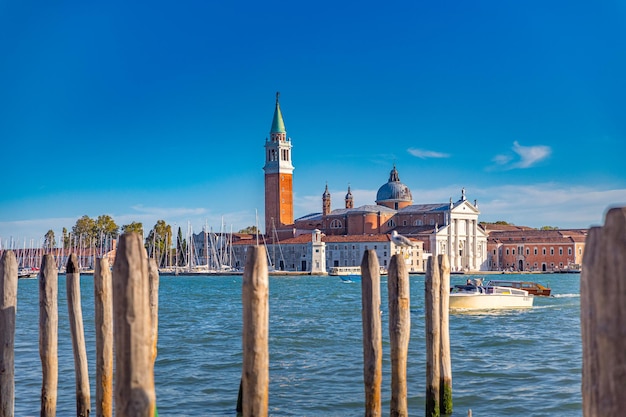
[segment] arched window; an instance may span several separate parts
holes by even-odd
[[[330,226],[331,229],[337,229],[342,228],[342,223],[340,220],[336,219],[335,219],[331,221]]]

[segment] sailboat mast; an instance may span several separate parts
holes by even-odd
[[[209,269],[209,261],[208,240],[208,223],[206,219],[205,218],[204,238],[204,253],[207,270]]]

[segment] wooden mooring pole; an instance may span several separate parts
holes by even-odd
[[[267,417],[268,413],[269,381],[269,283],[267,265],[266,250],[264,246],[250,246],[247,251],[246,262],[243,276],[242,291],[243,325],[242,343],[243,347],[243,364],[241,384],[242,410],[244,417]]]
[[[391,367],[391,388],[390,417],[408,417],[407,392],[407,358],[410,335],[410,287],[408,271],[404,259],[401,255],[396,254],[391,258],[388,270],[388,294],[389,324]]]
[[[425,413],[426,417],[435,417],[440,415],[440,387],[441,381],[440,377],[441,363],[440,351],[441,341],[441,306],[440,302],[441,292],[441,281],[439,268],[437,259],[432,256],[428,259],[425,280],[425,307],[426,353],[426,386]]]
[[[80,290],[80,278],[78,258],[75,254],[71,254],[66,266],[66,283],[67,301],[74,359],[76,383],[76,403],[77,417],[89,417],[90,413],[90,394],[88,368],[81,303]]]
[[[158,339],[158,307],[159,275],[158,266],[154,258],[149,258],[148,261],[149,289],[149,302],[151,318],[151,367],[154,368],[158,351],[157,345]],[[155,417],[158,417],[158,412],[155,397]],[[155,386],[153,386],[153,391],[156,392]]]
[[[112,279],[108,259],[99,257],[96,261],[94,276],[95,323],[96,349],[96,417],[112,417],[113,413],[113,346]]]
[[[450,264],[448,256],[444,255],[438,255],[438,266],[440,273],[440,322],[441,346],[440,344],[441,353],[440,408],[441,414],[447,415],[453,413],[452,386],[452,373],[450,344],[449,321],[449,305],[450,283]]]
[[[626,310],[624,306],[626,302],[626,207],[610,209],[606,214],[604,227],[591,227],[587,238],[580,283],[581,303],[581,330],[583,350],[582,388],[583,415],[586,417],[623,415],[626,409],[626,396],[623,392],[626,384]]]
[[[382,370],[382,332],[380,302],[380,271],[378,259],[376,253],[372,248],[364,252],[361,267],[362,313],[363,339],[364,371],[365,401],[365,417],[377,417],[381,416],[382,405],[381,400]]]
[[[56,417],[56,412],[58,385],[58,268],[52,254],[45,254],[42,260],[39,276],[39,350],[42,367],[42,380],[40,417]]]
[[[113,313],[115,360],[115,385],[114,390],[116,417],[153,417],[155,413],[154,375],[152,361],[151,317],[149,295],[148,261],[141,237],[138,233],[128,233],[120,236],[112,275],[113,297]]]
[[[14,417],[15,372],[14,354],[17,302],[17,290],[18,270],[16,257],[13,251],[8,250],[3,253],[0,259],[0,417]]]
[[[157,356],[158,326],[158,304],[159,296],[158,298],[159,286],[159,271],[155,258],[150,258],[148,261],[149,283],[149,297],[151,317],[151,333],[152,355],[152,365],[154,365]]]

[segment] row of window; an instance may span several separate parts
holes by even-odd
[[[334,244],[336,245],[328,245],[328,250],[338,250],[342,249],[346,250],[350,249],[348,245],[343,245],[343,248],[341,248],[341,245]],[[388,249],[387,245],[382,245],[382,249],[386,250]],[[351,249],[357,249],[357,245],[351,245]],[[376,250],[378,249],[378,245],[374,245],[373,249]],[[365,245],[365,250],[369,249],[368,245]]]
[[[515,268],[518,266],[515,264],[511,264],[507,263],[506,266],[507,269]],[[532,270],[538,270],[538,266],[539,267],[537,262],[534,262]],[[527,270],[531,270],[531,266],[530,263],[526,263],[526,266],[525,266]],[[553,269],[555,268],[555,264],[556,263],[552,262],[550,264],[550,268]],[[563,269],[564,265],[561,261],[559,264],[559,268]],[[547,264],[542,262],[542,266],[547,266]]]
[[[424,225],[424,221],[422,219],[418,219],[413,222],[413,226],[420,226]],[[387,226],[391,228],[396,227],[396,223],[394,219],[390,219],[387,223]],[[429,225],[434,226],[435,224],[435,220],[431,218],[430,220],[429,218]],[[408,226],[408,221],[403,219],[402,224],[404,226]]]
[[[506,248],[506,255],[510,254],[515,255],[517,250],[513,249]],[[538,255],[538,249],[536,246],[533,250],[533,255]],[[555,251],[554,247],[550,247],[550,255],[554,255]],[[542,248],[542,255],[546,256],[547,252],[547,248]],[[523,247],[519,246],[518,249],[518,253],[521,254],[523,253]],[[563,248],[559,246],[559,255],[562,256],[563,254]],[[572,254],[572,248],[568,246],[568,255],[571,256]],[[526,255],[530,255],[530,248],[526,248]],[[579,248],[579,255],[582,255],[582,248]],[[496,255],[496,249],[492,252]]]

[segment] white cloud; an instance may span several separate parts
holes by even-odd
[[[626,206],[626,189],[609,189],[601,190],[594,188],[579,186],[570,186],[554,183],[542,183],[538,184],[497,186],[473,191],[479,201],[479,208],[482,220],[489,221],[503,220],[513,224],[533,227],[552,226],[563,228],[585,228],[595,225],[603,224],[605,211],[612,206]],[[470,188],[468,195],[473,193]]]
[[[23,247],[24,244],[29,247],[32,239],[34,244],[38,244],[42,241],[45,234],[48,230],[53,230],[57,239],[61,236],[63,227],[69,228],[76,223],[77,218],[42,218],[38,219],[32,219],[0,222],[0,231],[5,231],[0,234],[0,248],[13,247]],[[17,235],[9,231],[19,230],[21,234]]]
[[[506,169],[521,169],[530,168],[551,155],[552,151],[550,147],[545,145],[525,146],[520,145],[517,141],[514,141],[512,151],[518,156],[516,157],[511,154],[500,154],[493,157],[492,160],[496,165],[503,167]]]
[[[431,158],[448,158],[451,156],[448,154],[439,152],[420,149],[414,148],[409,148],[407,151],[412,155],[422,159]]]
[[[551,148],[547,146],[542,145],[532,146],[525,146],[519,145],[518,141],[514,141],[513,147],[513,151],[520,157],[520,161],[515,164],[516,167],[521,168],[528,168],[545,159],[550,156],[551,152]]]
[[[166,207],[137,205],[120,214],[108,213],[119,227],[132,222],[142,222],[145,235],[155,225],[158,220],[163,220],[174,228],[180,227],[185,235],[189,225],[194,233],[200,232],[206,226],[214,231],[236,232],[245,227],[254,225],[256,221],[254,210],[241,210],[217,214],[211,212],[205,208],[189,207]],[[58,242],[64,227],[70,230],[75,224],[79,217],[43,218],[0,222],[0,247],[18,246],[29,245],[32,239],[36,245],[42,239],[47,230],[52,229],[55,233]],[[260,222],[262,227],[262,214],[259,215]],[[16,230],[20,231],[18,235],[14,234]],[[93,218],[98,216],[89,216]]]
[[[511,161],[512,157],[509,155],[496,155],[493,159],[492,157],[492,161],[499,165],[505,165]]]
[[[204,214],[207,210],[203,208],[167,207],[145,207],[142,205],[136,205],[131,207],[134,210],[142,214],[146,215],[166,217],[172,217],[198,215]]]

